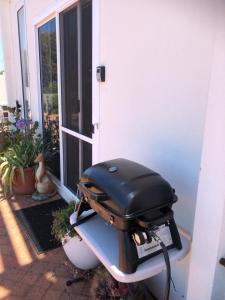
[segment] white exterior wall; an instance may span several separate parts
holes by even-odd
[[[215,273],[212,290],[212,299],[215,300],[224,300],[225,298],[225,286],[224,282],[225,274],[225,270],[224,266],[220,265],[219,262],[219,261],[221,257],[225,257],[225,243],[224,239],[225,233],[225,217],[224,219],[225,213],[225,207],[222,213],[223,223],[222,229],[219,236],[220,244],[219,250],[217,254],[215,263],[216,263]],[[223,107],[224,109],[225,112],[225,107]],[[222,184],[225,185],[225,183]]]
[[[4,105],[14,105],[16,101],[17,97],[17,93],[16,82],[15,78],[17,73],[14,62],[15,62],[15,54],[14,52],[16,44],[14,39],[12,22],[11,13],[11,8],[8,0],[0,0],[0,31],[3,49],[4,67],[5,72],[4,77],[6,84],[6,94],[4,97],[7,96],[6,99],[2,100]],[[1,86],[5,84],[3,81],[3,77],[1,77]]]
[[[225,71],[216,69],[225,59],[221,53],[220,61],[215,61],[215,46],[221,47],[215,32],[225,24],[217,24],[218,12],[224,11],[217,5],[221,0],[172,0],[168,1],[156,0],[100,0],[100,27],[99,64],[106,65],[106,82],[100,84],[100,112],[99,157],[101,161],[118,157],[124,157],[141,163],[159,172],[175,187],[179,199],[174,208],[177,222],[192,234],[194,222],[200,168],[204,168],[204,155],[201,163],[202,150],[206,150],[211,140],[203,141],[208,98],[211,104],[218,98],[216,91],[220,87],[222,96],[225,91],[221,88],[225,85],[221,79],[220,86],[214,86],[217,78],[225,78]],[[7,24],[6,35],[13,39],[6,39],[7,54],[6,63],[9,69],[7,86],[11,94],[10,99],[22,99],[22,92],[19,55],[16,11],[21,1],[11,0],[10,9],[6,6],[4,24]],[[34,26],[35,17],[41,15],[49,5],[58,1],[44,0],[25,0],[28,46],[28,64],[29,70],[32,118],[39,119],[37,77]],[[189,287],[189,300],[206,299],[198,294],[201,289],[192,289],[196,279],[195,275],[196,260],[200,259],[205,250],[197,242],[204,225],[205,215],[200,213],[205,204],[209,212],[212,206],[212,199],[201,193],[207,182],[208,173],[204,171],[201,175],[196,216],[196,226],[193,251]],[[225,234],[225,227],[221,231],[222,222],[222,212],[214,228],[218,234],[217,241],[213,250],[217,251],[211,262],[210,270],[201,268],[202,286],[211,278],[211,283],[207,291],[208,298],[213,290],[213,299],[219,299],[223,292],[225,270],[217,264],[219,257],[225,253],[225,244],[222,238]],[[173,292],[172,300],[186,298],[190,255],[173,268],[173,276],[178,293]],[[154,290],[158,295],[161,290],[162,274],[150,280]],[[217,109],[223,119],[223,98],[219,98]],[[216,117],[216,112],[212,119],[207,115],[206,128],[211,128]],[[220,190],[216,199],[222,208],[223,191]],[[206,256],[200,260],[203,266],[211,254],[209,250]],[[212,147],[209,155],[216,157]],[[212,283],[215,267],[216,270],[213,287]],[[1,5],[9,2],[0,0]]]
[[[201,170],[199,181],[193,242],[188,291],[188,300],[202,299],[207,300],[225,300],[225,268],[219,264],[220,257],[225,257],[225,181],[225,105],[224,97],[225,93],[225,2],[221,1],[219,12],[217,16],[217,27],[215,39],[215,44],[208,104],[202,155]]]
[[[188,1],[181,0],[165,1],[134,0],[114,1],[101,0],[100,29],[100,63],[106,65],[106,82],[100,85],[100,160],[105,160],[117,157],[124,157],[146,165],[162,174],[175,188],[179,198],[178,203],[174,206],[177,223],[186,229],[192,234],[194,218],[204,130],[205,118],[211,73],[216,25],[217,9],[217,2],[196,0]],[[178,293],[173,293],[172,299],[183,299],[186,295],[190,256],[183,261],[177,264],[173,271],[173,276]],[[159,293],[162,288],[161,274],[152,280],[156,287],[155,291]]]

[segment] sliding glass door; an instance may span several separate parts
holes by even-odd
[[[40,74],[41,90],[42,110],[43,136],[45,144],[47,144],[48,154],[47,159],[47,165],[51,173],[60,179],[60,161],[59,138],[59,118],[58,103],[57,80],[57,74],[56,31],[56,23],[55,18],[42,25],[38,30],[39,48]]]
[[[83,170],[90,166],[92,162],[92,72],[92,12],[91,1],[80,1],[73,6],[62,12],[59,17],[60,31],[61,89],[62,113],[62,133],[63,143],[64,183],[71,191],[76,191],[76,185]]]
[[[43,130],[44,137],[51,145],[53,158],[47,163],[51,171],[55,176],[59,178],[62,184],[73,193],[75,193],[79,179],[83,171],[92,164],[93,127],[92,124],[92,3],[90,0],[77,1],[71,6],[57,13],[56,17],[39,27],[38,31],[39,49],[40,73],[42,108]]]

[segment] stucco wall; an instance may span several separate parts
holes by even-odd
[[[192,252],[188,291],[188,300],[202,299],[207,300],[225,300],[225,286],[224,282],[225,274],[225,268],[219,265],[219,259],[225,256],[225,225],[224,221],[225,205],[225,161],[224,157],[225,149],[225,103],[224,99],[225,91],[225,15],[225,1],[220,1],[219,11],[217,15],[215,43],[208,103],[205,128],[203,148],[197,200]]]
[[[4,80],[2,76],[1,79],[1,88],[5,85],[4,81],[7,83],[5,87],[4,95],[4,104],[10,105],[14,105],[17,98],[17,91],[15,77],[16,71],[14,62],[15,62],[14,54],[15,46],[14,37],[12,31],[11,13],[11,9],[9,1],[5,1],[1,0],[0,3],[0,33],[1,37],[4,63],[4,71],[5,69]]]
[[[175,187],[179,200],[174,207],[177,222],[192,234],[199,174],[206,108],[207,104],[215,35],[215,25],[217,2],[196,0],[188,1],[155,1],[141,0],[107,1],[101,0],[100,34],[101,38],[100,51],[100,62],[106,66],[106,82],[101,84],[100,89],[100,161],[117,157],[124,157],[137,161],[154,169],[160,173]],[[178,292],[173,298],[181,299],[186,293],[189,262],[188,258],[173,269],[173,275]]]
[[[213,284],[212,299],[214,300],[218,300],[225,299],[225,287],[224,282],[225,274],[225,270],[224,266],[220,265],[219,262],[220,258],[225,257],[225,243],[224,239],[225,233],[225,218],[223,217],[224,220],[223,223],[222,229],[219,237],[220,241],[220,245],[217,257],[217,261],[216,266],[214,280]],[[225,216],[225,207],[223,211],[223,216]]]

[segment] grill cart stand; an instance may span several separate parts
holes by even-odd
[[[145,280],[163,271],[166,267],[164,259],[163,254],[160,254],[140,264],[135,272],[131,274],[127,274],[120,271],[118,267],[118,247],[117,230],[112,226],[106,223],[99,215],[95,215],[95,216],[89,219],[85,222],[74,228],[110,273],[117,281],[129,284]],[[177,261],[182,260],[189,252],[191,243],[191,239],[189,235],[183,230],[179,229],[182,245],[183,246],[181,250],[175,248],[168,250],[171,266]]]

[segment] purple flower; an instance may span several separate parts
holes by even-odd
[[[21,129],[25,129],[26,125],[26,120],[21,118],[22,119],[20,119],[16,122],[16,126],[17,128],[23,130]]]

